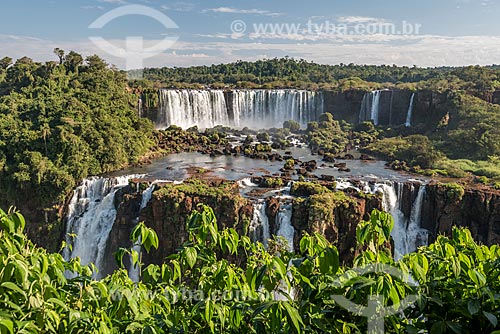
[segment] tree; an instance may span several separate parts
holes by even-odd
[[[72,51],[65,57],[64,64],[68,70],[69,71],[77,73],[78,72],[78,68],[83,64],[83,57],[79,54],[73,51]]]
[[[0,60],[0,70],[6,70],[9,66],[13,64],[13,59],[9,57],[5,57]]]
[[[53,51],[55,55],[59,58],[60,64],[63,64],[65,55],[65,51],[59,48],[55,48]]]

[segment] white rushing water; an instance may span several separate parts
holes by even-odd
[[[339,179],[337,182],[337,190],[344,190],[350,188],[368,193],[381,193],[383,196],[383,210],[391,214],[394,219],[394,227],[391,235],[394,241],[394,250],[395,258],[399,259],[406,254],[416,251],[418,247],[423,246],[428,244],[428,230],[421,228],[422,218],[422,210],[426,188],[424,184],[420,185],[416,197],[413,201],[414,186],[410,194],[404,194],[404,183],[398,182],[389,182],[370,184],[365,181],[360,181],[358,187],[348,180]],[[405,215],[402,209],[404,199],[403,196],[412,196],[412,208],[409,216]]]
[[[262,200],[254,204],[254,208],[253,217],[250,226],[250,234],[253,241],[261,241],[266,249],[268,246],[268,242],[271,237],[270,233],[269,220],[266,213],[266,206],[267,208],[266,201]]]
[[[363,100],[361,106],[359,117],[359,122],[371,120],[375,125],[379,125],[380,104],[380,100],[382,92],[382,90],[376,90],[371,92],[364,95]]]
[[[294,240],[295,232],[294,228],[291,223],[292,213],[292,204],[282,204],[276,218],[276,222],[278,227],[277,236],[280,236],[286,239],[288,244],[288,250],[293,253],[294,249]]]
[[[428,239],[429,231],[421,227],[422,219],[422,209],[426,191],[426,187],[422,184],[419,188],[417,196],[413,204],[411,214],[408,225],[406,237],[406,245],[405,254],[411,253],[416,251],[418,247],[428,245]]]
[[[266,128],[273,127],[281,127],[285,121],[294,120],[298,122],[304,127],[311,121],[317,120],[324,110],[324,103],[323,94],[319,92],[300,90],[238,90],[233,92],[232,104],[234,116],[234,125],[237,127]]]
[[[67,244],[72,246],[72,250],[66,249],[63,255],[67,261],[71,258],[79,257],[84,265],[94,263],[99,270],[103,268],[103,262],[108,238],[117,214],[114,201],[116,192],[128,184],[130,179],[142,177],[138,175],[131,175],[113,178],[92,177],[84,180],[81,185],[75,189],[68,208],[66,238]],[[74,241],[70,235],[75,235]],[[99,272],[95,277],[100,278]]]
[[[158,182],[153,182],[147,189],[142,192],[142,196],[141,203],[139,211],[140,216],[141,211],[145,208],[150,201],[153,193]],[[129,276],[133,282],[138,282],[140,279],[140,268],[138,265],[134,266],[132,264],[132,259],[130,258]],[[139,237],[138,244],[133,246],[132,248],[139,256],[139,260],[141,254],[142,248],[140,245],[140,239]],[[139,215],[136,219],[136,224],[139,224]]]
[[[414,106],[415,93],[413,93],[411,97],[409,106],[406,120],[405,125],[407,127],[411,127],[412,125],[412,121]]]
[[[418,195],[413,202],[411,213],[409,217],[405,216],[401,208],[403,200],[403,183],[395,182],[391,184],[375,184],[375,190],[383,193],[383,207],[385,211],[391,213],[394,219],[394,227],[391,235],[394,241],[394,255],[396,260],[407,254],[416,251],[419,246],[427,245],[427,231],[421,228],[421,217],[422,207],[426,189],[425,185],[420,185]]]
[[[198,126],[202,128],[213,127],[217,125],[229,125],[229,116],[225,98],[224,91],[220,90],[161,90],[160,95],[160,107],[159,118],[156,125],[159,128],[165,128],[171,125],[175,125],[187,128],[194,126]]]
[[[276,90],[239,90],[227,92],[220,90],[162,90],[160,94],[160,111],[156,124],[156,128],[165,128],[171,125],[175,125],[187,128],[194,126],[205,128],[220,125],[239,127],[262,128],[281,127],[285,121],[295,120],[305,127],[309,121],[318,119],[319,115],[323,113],[324,107],[323,93],[301,90]]]

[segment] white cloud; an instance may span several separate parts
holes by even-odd
[[[168,11],[187,12],[193,11],[195,9],[195,5],[193,3],[185,2],[177,2],[170,5],[164,5],[160,6],[161,10]]]
[[[226,13],[237,14],[252,14],[268,16],[278,16],[282,15],[281,13],[269,12],[271,11],[256,9],[242,9],[227,7],[219,7],[217,8],[205,9],[204,12]]]
[[[127,1],[123,0],[99,0],[100,2],[114,4],[120,5],[124,5],[127,4]]]
[[[350,40],[348,35],[343,39],[323,41],[261,42],[223,39],[219,41],[209,40],[199,43],[180,41],[164,53],[145,61],[146,67],[205,65],[235,61],[241,59],[250,61],[260,59],[264,56],[271,57],[281,57],[287,55],[327,64],[349,63],[366,64],[387,64],[429,66],[451,66],[500,64],[500,55],[498,54],[499,36],[469,36],[453,37],[424,35],[422,36],[413,36],[409,39],[384,39],[388,36],[370,36],[373,40]],[[52,51],[56,46],[68,51],[73,50],[84,55],[97,54],[121,68],[125,67],[124,60],[110,56],[98,49],[89,40],[75,41],[56,41],[42,40],[27,36],[0,35],[0,54],[16,58],[28,56],[37,61],[56,60]],[[112,44],[124,46],[124,42],[110,40]],[[160,42],[151,40],[146,43],[146,47]]]
[[[366,24],[368,23],[373,24],[386,23],[388,22],[384,19],[371,17],[355,16],[340,16],[342,17],[338,17],[337,22],[341,23],[352,24]]]
[[[106,9],[102,6],[98,6],[86,5],[88,6],[84,6],[80,7],[83,9],[90,10],[102,10]]]

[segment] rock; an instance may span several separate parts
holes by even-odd
[[[335,176],[331,175],[321,175],[321,180],[328,181],[334,181],[336,180]]]
[[[317,168],[317,162],[315,160],[311,160],[311,161],[301,163],[300,166],[301,168],[305,168],[308,172],[312,172],[316,170]]]
[[[338,169],[342,168],[346,168],[347,164],[345,163],[335,163],[334,166],[336,168],[340,168]]]
[[[354,156],[351,154],[346,154],[345,156],[344,154],[343,160],[354,160]]]
[[[375,159],[366,154],[361,154],[360,159],[361,160],[367,161],[371,161],[375,160]]]
[[[331,163],[335,163],[335,156],[333,154],[329,153],[328,153],[323,156],[323,161]]]
[[[309,175],[308,171],[304,168],[298,168],[297,171],[298,174],[303,176],[307,176]]]

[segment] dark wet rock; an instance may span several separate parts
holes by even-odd
[[[335,176],[331,175],[321,175],[321,180],[328,181],[334,181],[336,180]]]
[[[375,159],[366,154],[361,154],[360,159],[361,160],[367,161],[371,161],[375,160]]]
[[[323,161],[331,163],[335,163],[335,156],[333,154],[329,153],[328,153],[323,156]]]

